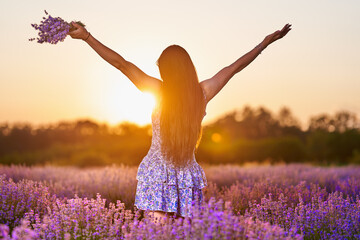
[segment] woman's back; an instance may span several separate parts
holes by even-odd
[[[188,159],[188,163],[186,166],[177,168],[169,161],[163,157],[161,150],[160,123],[160,105],[159,102],[152,112],[152,140],[150,148],[147,154],[143,159],[139,166],[136,177],[138,184],[135,200],[135,205],[140,209],[148,209],[169,212],[175,212],[182,216],[188,216],[188,211],[191,204],[191,200],[195,200],[197,196],[200,200],[203,198],[201,189],[207,186],[207,180],[204,172],[202,168],[196,161],[194,152],[192,159]],[[205,111],[204,116],[207,115]],[[194,150],[195,153],[195,145]]]

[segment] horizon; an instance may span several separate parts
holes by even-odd
[[[16,121],[12,122],[4,121],[0,121],[0,126],[6,124],[11,128],[15,126],[19,126],[30,125],[34,129],[38,129],[42,127],[48,127],[59,124],[64,122],[68,122],[72,123],[82,121],[90,121],[95,123],[99,125],[106,125],[111,128],[115,128],[120,125],[126,123],[133,124],[139,127],[145,127],[152,124],[150,122],[146,123],[140,124],[136,122],[127,120],[123,120],[113,124],[107,121],[101,121],[92,117],[79,117],[71,119],[61,119],[51,122],[34,123],[27,121]],[[333,113],[325,113],[325,112],[313,115],[311,115],[306,123],[302,122],[294,113],[291,109],[286,106],[283,106],[290,110],[291,115],[290,116],[294,118],[299,124],[300,129],[303,131],[307,131],[310,125],[310,117],[317,117],[324,114],[330,117],[332,117],[336,114],[344,110],[340,110]],[[235,113],[235,116],[237,113],[241,114],[242,109],[234,109],[217,116],[218,117],[214,119],[205,123],[203,121],[202,126],[205,127],[215,123],[223,118],[227,116]],[[249,107],[256,113],[261,108],[263,108],[270,113],[275,120],[279,120],[279,115],[278,117],[279,112],[274,112],[265,106],[262,105],[258,106],[252,106],[246,105]],[[349,111],[345,110],[347,112],[351,114],[355,114],[357,119],[360,124],[360,117],[356,113]],[[236,115],[235,117],[235,121],[241,122],[242,120],[238,120]]]

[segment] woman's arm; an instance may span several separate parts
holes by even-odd
[[[291,29],[291,24],[286,24],[281,31],[279,30],[265,37],[263,41],[253,49],[241,57],[230,65],[226,67],[221,70],[211,78],[203,81],[200,83],[205,92],[208,101],[210,101],[226,84],[235,74],[239,72],[247,66],[269,45],[273,42],[285,36]]]
[[[76,29],[68,33],[71,37],[77,39],[81,39],[88,43],[102,58],[112,65],[118,69],[131,80],[138,89],[142,91],[150,91],[156,93],[160,88],[162,81],[156,78],[150,76],[146,74],[140,69],[132,63],[126,60],[121,56],[117,53],[104,45],[95,38],[83,27],[76,23],[72,22]]]

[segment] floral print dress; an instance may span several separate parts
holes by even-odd
[[[138,168],[136,179],[138,181],[137,184],[135,199],[135,205],[138,209],[145,210],[169,212],[173,212],[181,216],[191,216],[191,207],[195,202],[199,203],[203,200],[202,189],[207,186],[207,180],[203,169],[197,162],[194,154],[188,165],[181,168],[176,168],[170,163],[166,162],[161,153],[160,124],[160,116],[159,105],[157,105],[152,112],[152,140],[150,148],[147,154],[142,160]],[[206,98],[204,93],[205,103]],[[205,112],[203,117],[207,114]]]

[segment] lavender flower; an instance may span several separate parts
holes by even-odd
[[[38,32],[37,43],[42,43],[46,42],[52,44],[57,44],[59,41],[63,42],[66,37],[68,32],[73,30],[75,29],[72,25],[72,24],[65,21],[62,18],[58,17],[54,18],[50,15],[48,13],[46,10],[44,10],[45,14],[49,16],[47,18],[43,16],[43,20],[39,25],[37,24],[32,24],[30,25],[40,32]],[[85,27],[85,25],[79,21],[77,23],[84,27]],[[33,41],[36,39],[34,38],[30,38],[29,41]]]
[[[168,219],[168,223],[158,224],[152,222],[149,215],[138,210],[132,211],[136,186],[136,167],[123,166],[119,167],[114,165],[110,167],[91,169],[80,169],[72,167],[38,166],[29,167],[16,165],[8,166],[0,166],[0,239],[12,240],[19,239],[102,239],[106,240],[121,239],[149,239],[153,240],[162,239],[304,239],[360,239],[360,166],[332,167],[319,167],[295,164],[284,166],[261,166],[246,168],[238,166],[204,166],[209,182],[202,206],[194,206],[191,216],[184,219]]]

